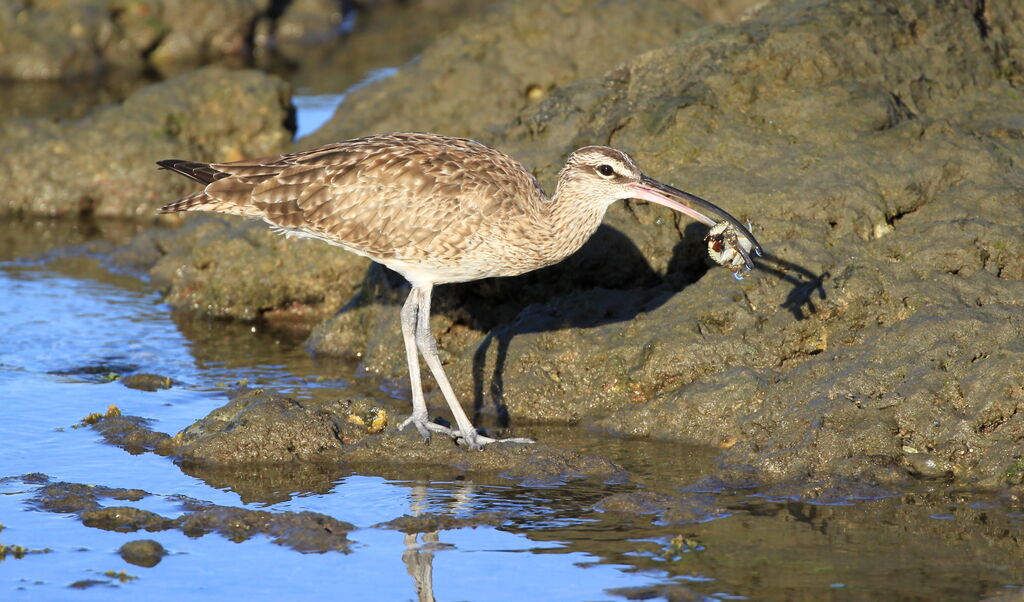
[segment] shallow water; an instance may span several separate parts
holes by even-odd
[[[347,89],[344,93],[310,94],[311,90],[301,90],[292,99],[295,106],[297,119],[294,140],[299,141],[313,133],[330,120],[337,109],[347,96],[356,90],[373,82],[393,76],[398,72],[395,67],[376,69],[368,73],[364,79]]]
[[[263,386],[297,397],[352,394],[403,397],[402,385],[358,373],[358,367],[309,355],[302,346],[252,325],[200,320],[173,314],[147,282],[108,270],[80,247],[60,247],[59,240],[81,242],[102,232],[80,228],[52,233],[45,225],[5,225],[0,268],[0,474],[0,543],[48,551],[0,561],[0,596],[9,599],[119,598],[311,597],[325,594],[350,599],[465,599],[513,600],[530,599],[584,600],[669,595],[662,586],[675,586],[708,599],[973,599],[1016,589],[1024,580],[1021,558],[1022,516],[979,494],[947,492],[943,486],[858,501],[836,497],[829,506],[715,487],[694,497],[687,523],[666,524],[649,515],[597,511],[593,505],[610,494],[644,488],[677,493],[714,469],[714,451],[656,442],[630,441],[563,427],[525,429],[528,436],[605,455],[632,473],[633,484],[572,481],[562,485],[530,486],[493,476],[395,469],[361,474],[345,468],[267,488],[257,475],[227,479],[193,477],[169,459],[151,454],[134,455],[106,443],[90,428],[72,428],[85,416],[114,404],[125,413],[151,418],[155,430],[173,433],[223,404],[238,387]],[[84,526],[74,515],[42,510],[31,502],[40,485],[28,473],[43,473],[53,481],[142,489],[152,494],[136,502],[104,500],[106,505],[130,505],[173,518],[183,511],[181,496],[222,505],[282,512],[313,510],[356,525],[349,552],[301,553],[259,535],[237,543],[214,533],[192,538],[178,531],[122,533]],[[421,512],[464,518],[499,513],[492,524],[409,535],[375,524]],[[116,552],[124,542],[147,538],[158,540],[170,553],[153,569],[128,564]],[[147,392],[123,386],[122,377],[133,372],[155,373],[173,381],[171,389]],[[96,582],[83,589],[67,589],[88,580]]]

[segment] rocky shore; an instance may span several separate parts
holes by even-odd
[[[356,89],[305,146],[384,131],[416,130],[468,136],[502,149],[530,167],[549,191],[565,155],[581,145],[604,144],[627,150],[647,174],[707,198],[752,224],[768,253],[742,282],[705,261],[704,229],[638,200],[612,206],[603,228],[579,253],[562,264],[522,277],[441,287],[432,324],[456,392],[474,415],[493,426],[557,423],[720,448],[718,483],[774,487],[781,494],[815,497],[838,491],[897,490],[925,478],[1018,494],[1024,482],[1024,152],[1024,8],[1012,3],[917,0],[898,2],[776,0],[729,13],[739,21],[715,24],[673,1],[620,2],[504,2],[464,17],[391,77]],[[156,159],[232,160],[287,151],[294,126],[287,83],[257,71],[205,67],[138,90],[123,102],[70,121],[27,119],[9,122],[0,136],[1,211],[8,214],[150,218],[154,208],[192,190],[188,182],[153,169]],[[404,285],[383,269],[319,243],[283,239],[241,219],[199,216],[144,232],[125,245],[104,250],[114,265],[150,274],[174,306],[211,316],[306,328],[311,352],[357,358],[367,370],[404,378],[405,360],[397,317]],[[474,459],[455,449],[425,453],[416,446],[387,443],[400,435],[389,430],[359,439],[372,455],[472,467],[494,453],[498,464],[523,455],[526,475],[616,470],[604,459],[583,460],[547,445],[496,447]],[[299,429],[315,441],[294,459],[344,461],[350,449],[329,407],[300,412],[276,397],[245,423],[313,415],[322,429]],[[0,53],[0,76],[95,71],[96,64],[14,57]],[[200,465],[241,452],[188,439],[196,430],[180,433],[166,453]],[[270,437],[266,426],[263,451],[271,462],[296,442]],[[238,2],[237,18],[245,20],[258,3]],[[231,44],[209,38],[210,50]]]

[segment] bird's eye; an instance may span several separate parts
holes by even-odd
[[[606,164],[602,164],[596,169],[600,174],[607,177],[614,175],[614,169],[610,165]]]

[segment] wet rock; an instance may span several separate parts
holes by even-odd
[[[132,532],[140,530],[153,531],[161,531],[173,527],[174,521],[163,517],[153,512],[127,506],[114,506],[83,511],[80,516],[84,525],[110,531],[127,532]]]
[[[404,515],[386,522],[377,524],[373,528],[386,528],[396,530],[408,534],[434,532],[453,529],[470,528],[481,526],[499,527],[507,521],[507,514],[499,512],[482,512],[468,517],[458,517],[440,514],[434,514]]]
[[[120,547],[118,552],[125,561],[131,564],[147,568],[151,568],[157,565],[167,553],[163,546],[159,542],[149,539],[135,540],[125,543]]]
[[[185,511],[177,517],[170,519],[153,512],[128,506],[101,507],[100,500],[106,498],[137,501],[150,496],[148,492],[136,489],[120,489],[74,483],[56,482],[41,486],[28,504],[41,511],[76,514],[86,526],[129,533],[140,529],[151,531],[179,530],[192,538],[215,532],[239,543],[257,535],[268,535],[273,543],[304,552],[349,551],[348,532],[354,529],[353,525],[326,515],[312,512],[271,512],[221,506],[184,497],[175,498]]]
[[[577,451],[539,442],[532,444],[506,443],[490,444],[480,451],[470,452],[459,447],[452,441],[443,437],[433,437],[426,443],[412,428],[404,431],[388,430],[378,436],[368,437],[345,450],[345,461],[353,465],[400,465],[405,466],[428,465],[450,466],[464,471],[496,474],[528,484],[549,485],[561,483],[573,478],[589,477],[605,480],[620,480],[626,477],[621,468],[604,458],[583,454]]]
[[[131,501],[137,501],[149,495],[147,492],[137,489],[126,489],[61,482],[48,482],[39,488],[29,503],[33,507],[50,512],[78,514],[83,512],[100,508],[99,499],[111,499]],[[38,478],[27,481],[29,483],[38,482]]]
[[[1015,453],[1013,455],[1014,461],[1006,468],[1002,474],[998,475],[998,482],[1003,485],[1008,487],[1014,496],[1019,500],[1024,498],[1021,494],[1024,490],[1024,459]]]
[[[108,411],[107,415],[95,415],[96,419],[89,422],[90,426],[100,434],[108,444],[117,446],[134,455],[149,451],[154,451],[169,438],[167,434],[150,429],[152,421],[141,417],[124,415]]]
[[[1008,389],[1004,374],[1019,374],[1020,353],[1015,352],[1022,331],[1024,315],[1017,309],[998,305],[982,308],[931,305],[889,327],[875,326],[860,341],[819,355],[797,366],[767,390],[761,409],[743,422],[740,442],[725,452],[725,459],[757,467],[768,481],[796,475],[835,473],[861,476],[882,483],[898,482],[906,447],[934,455],[935,469],[945,471],[959,465],[958,477],[981,483],[1004,472],[1011,461],[1006,454],[1018,429],[1012,385]],[[917,471],[933,472],[927,461],[918,464]],[[986,364],[980,357],[1007,359]],[[964,387],[969,383],[981,388]]]
[[[916,476],[928,479],[934,479],[947,478],[953,476],[955,468],[951,463],[944,461],[932,454],[922,453],[907,453],[904,457],[909,465],[909,471]]]
[[[630,404],[608,417],[593,422],[600,427],[617,433],[687,441],[726,448],[732,446],[741,435],[737,425],[747,416],[757,411],[765,389],[771,384],[764,376],[746,366],[736,366],[712,374],[674,391],[651,398],[643,393],[644,378],[636,376],[611,385],[625,389],[631,388],[639,403]],[[726,350],[723,345],[718,351]]]
[[[179,157],[227,160],[267,154],[282,148],[291,137],[289,90],[282,80],[252,71],[230,71],[212,66],[145,88],[130,96],[123,104],[97,111],[78,121],[56,122],[44,119],[8,120],[0,139],[0,175],[6,183],[5,194],[0,203],[0,213],[16,212],[45,215],[150,216],[156,207],[194,189],[187,181],[157,170],[152,163],[163,158]]]
[[[136,373],[125,377],[119,380],[123,385],[129,388],[150,392],[154,392],[163,389],[170,389],[172,385],[171,378],[155,374],[145,373]]]
[[[96,74],[110,68],[140,71],[147,68],[161,70],[183,64],[192,65],[227,56],[245,56],[250,50],[247,45],[249,33],[271,4],[270,0],[236,0],[212,4],[194,1],[158,0],[135,2],[120,0],[87,0],[74,2],[8,2],[0,10],[0,36],[5,42],[0,48],[0,79],[49,79]]]
[[[232,465],[252,463],[277,463],[297,461],[337,461],[347,432],[357,432],[357,427],[343,420],[340,414],[284,397],[257,390],[238,397],[163,443],[160,447],[161,453],[172,453],[186,462],[216,465]]]
[[[285,512],[275,513],[194,503],[189,506],[191,511],[177,521],[183,533],[191,537],[201,536],[209,532],[215,532],[235,542],[245,541],[255,534],[264,534],[270,536],[273,543],[306,553],[323,553],[329,551],[347,552],[349,548],[348,532],[355,529],[353,525],[322,514],[311,512]]]
[[[759,489],[759,496],[765,499],[779,501],[800,500],[818,504],[835,505],[881,499],[897,495],[893,489],[872,484],[869,479],[857,474],[855,465],[834,472],[824,478],[810,479],[800,475]]]
[[[306,464],[327,466],[327,470],[310,467],[314,479],[334,472],[331,466],[442,466],[467,471],[499,475],[526,483],[552,484],[583,477],[607,480],[624,480],[627,475],[623,470],[607,459],[544,443],[527,444],[507,443],[490,444],[481,451],[469,452],[449,438],[437,435],[425,442],[413,428],[397,431],[396,424],[401,418],[377,420],[394,414],[372,400],[299,401],[260,390],[252,390],[241,394],[226,405],[172,437],[157,433],[146,433],[142,420],[136,417],[102,418],[93,427],[102,430],[104,423],[133,419],[137,429],[131,440],[154,442],[148,449],[175,457],[193,474],[214,476],[220,485],[231,487],[250,478],[255,466],[294,464],[286,471],[304,473]],[[265,500],[280,495],[282,485],[267,487],[266,479],[262,479],[249,494]]]
[[[112,253],[112,261],[120,266],[149,273],[154,282],[167,291],[167,302],[178,308],[219,318],[261,320],[279,328],[289,326],[307,329],[341,307],[360,285],[369,260],[313,240],[290,240],[272,232],[263,225],[239,219],[201,215],[189,220],[178,230],[155,229],[142,234]]]

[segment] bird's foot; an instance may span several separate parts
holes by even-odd
[[[429,440],[431,432],[438,432],[450,436],[455,436],[454,432],[449,428],[442,425],[431,422],[426,415],[420,416],[413,414],[400,423],[397,428],[400,431],[410,424],[413,424],[425,440]]]
[[[524,438],[518,438],[496,439],[479,434],[476,430],[470,430],[466,432],[457,430],[429,421],[426,416],[417,416],[413,414],[400,423],[397,428],[400,432],[410,424],[414,425],[424,439],[429,440],[432,433],[440,433],[450,437],[458,444],[472,450],[480,450],[486,445],[494,443],[514,443],[529,444],[534,443],[534,439]]]
[[[535,442],[532,438],[515,438],[499,439],[491,438],[480,434],[473,430],[466,432],[460,431],[453,431],[452,434],[458,444],[462,445],[471,450],[477,450],[481,449],[486,445],[494,443],[514,443],[531,444]]]

